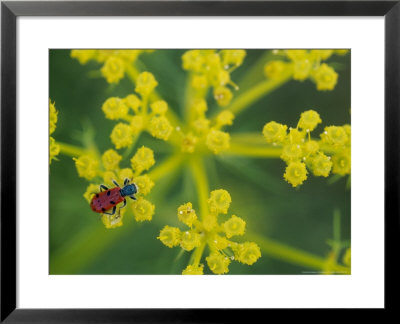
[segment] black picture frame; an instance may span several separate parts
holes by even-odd
[[[59,323],[116,322],[120,323],[133,322],[225,322],[236,319],[239,312],[260,312],[264,310],[238,310],[216,309],[210,316],[210,310],[166,309],[26,309],[16,308],[17,293],[16,288],[16,166],[17,159],[16,154],[16,43],[17,39],[16,20],[18,16],[384,16],[385,22],[385,252],[385,310],[393,310],[397,306],[393,297],[399,282],[396,268],[393,261],[398,254],[399,220],[399,181],[400,75],[400,0],[394,1],[146,1],[77,1],[28,1],[5,1],[1,3],[1,318],[1,322],[12,323]],[[250,314],[256,316],[262,314]]]

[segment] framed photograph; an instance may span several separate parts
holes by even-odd
[[[1,7],[1,90],[1,187],[1,322],[108,322],[209,321],[211,312],[215,322],[234,320],[231,310],[250,311],[283,308],[358,308],[393,309],[394,301],[389,297],[397,285],[391,252],[398,243],[398,217],[400,5],[398,1],[215,1],[37,2],[3,1]]]

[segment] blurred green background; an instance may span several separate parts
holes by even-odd
[[[188,263],[190,252],[180,254],[181,248],[168,248],[156,239],[164,225],[183,227],[178,223],[176,209],[180,204],[190,201],[198,208],[195,187],[191,174],[184,168],[179,171],[180,176],[168,175],[159,180],[147,198],[157,207],[152,222],[136,223],[132,217],[124,217],[124,226],[108,230],[103,225],[98,214],[92,212],[83,196],[88,184],[86,180],[78,177],[72,157],[59,154],[58,161],[53,161],[50,168],[50,227],[49,232],[50,274],[180,274]],[[331,184],[329,179],[311,176],[296,190],[282,179],[286,163],[279,159],[256,159],[223,156],[216,158],[207,158],[206,164],[211,190],[222,188],[228,190],[233,199],[228,215],[235,214],[246,220],[248,230],[325,259],[331,249],[326,241],[333,238],[333,216],[335,208],[340,211],[340,232],[342,240],[350,240],[350,189],[346,189],[347,176]],[[58,113],[57,129],[52,136],[58,141],[81,146],[82,135],[92,128],[96,144],[101,152],[113,147],[109,137],[115,122],[105,118],[100,107],[109,96],[125,96],[133,92],[134,88],[127,76],[118,85],[110,86],[99,74],[100,65],[92,61],[83,66],[69,56],[70,50],[50,50],[50,99],[55,102]],[[291,81],[257,102],[235,118],[233,126],[226,128],[230,134],[245,132],[261,132],[265,123],[272,120],[295,127],[302,111],[310,109],[318,111],[323,121],[313,133],[314,137],[320,134],[325,126],[350,124],[350,56],[334,56],[327,61],[340,74],[336,90],[324,92],[317,91],[314,83],[307,80],[303,82]],[[140,69],[152,72],[160,84],[156,89],[173,110],[182,116],[184,91],[187,73],[181,69],[181,57],[185,50],[158,50],[151,54],[141,55]],[[231,262],[229,274],[300,274],[313,268],[281,260],[262,251],[262,257],[252,266]],[[248,50],[244,64],[231,74],[233,81],[238,83],[255,64],[259,64],[254,79],[249,81],[255,83],[263,78],[263,65],[257,63],[265,54],[265,50]],[[156,164],[164,159],[168,144],[143,134],[137,145],[147,145],[155,151]],[[211,114],[217,107],[211,98],[208,102]],[[210,273],[206,266],[205,273]]]

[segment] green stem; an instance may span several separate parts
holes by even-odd
[[[199,247],[197,247],[193,253],[193,260],[192,265],[198,267],[200,263],[202,257],[206,244],[206,240],[204,240]]]
[[[58,141],[56,142],[60,147],[60,153],[69,156],[74,157],[78,157],[82,155],[87,154],[87,150],[83,148],[69,144],[63,143]]]
[[[263,146],[248,145],[244,144],[235,143],[231,143],[229,149],[223,153],[229,155],[245,156],[256,158],[279,158],[282,153],[282,147],[268,146],[267,145]]]
[[[200,212],[201,220],[203,220],[207,217],[208,213],[208,205],[207,200],[209,193],[209,186],[207,177],[202,158],[197,157],[193,157],[190,161],[190,166],[195,182],[198,194],[199,200]]]
[[[181,165],[182,161],[182,155],[178,153],[175,153],[170,157],[161,162],[158,166],[149,172],[148,175],[151,179],[155,181],[159,179],[163,176],[172,173]]]
[[[253,87],[239,95],[234,100],[227,108],[236,115],[248,108],[254,103],[277,88],[285,83],[290,80],[292,74],[290,69],[283,74],[281,78],[276,80],[270,79],[262,81]]]
[[[132,154],[133,150],[134,149],[137,142],[141,134],[141,132],[139,132],[139,133],[133,136],[133,140],[131,145],[126,149],[123,155],[123,159],[127,158],[128,157]]]
[[[295,248],[286,245],[273,240],[264,236],[259,235],[254,233],[247,232],[247,236],[251,241],[255,241],[260,247],[262,251],[271,257],[290,263],[307,267],[312,269],[324,271],[326,267],[326,259],[312,254],[308,252]],[[342,273],[350,273],[350,268],[341,265],[335,264],[332,266],[332,270]]]

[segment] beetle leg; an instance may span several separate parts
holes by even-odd
[[[123,205],[119,208],[121,209],[125,207],[127,203],[126,199],[124,199]]]
[[[114,215],[116,211],[116,206],[113,206],[112,212],[110,213],[104,212],[104,214],[110,215]]]
[[[125,187],[128,183],[129,184],[130,181],[129,178],[125,178],[124,181],[124,185]]]
[[[102,192],[104,190],[108,190],[108,187],[104,186],[106,185],[101,184],[100,187],[100,191]]]
[[[116,180],[113,179],[112,181],[114,184],[115,185],[118,187],[119,187],[119,185],[116,181]]]
[[[128,197],[132,198],[130,199],[136,200],[138,199],[134,196],[132,195]]]

